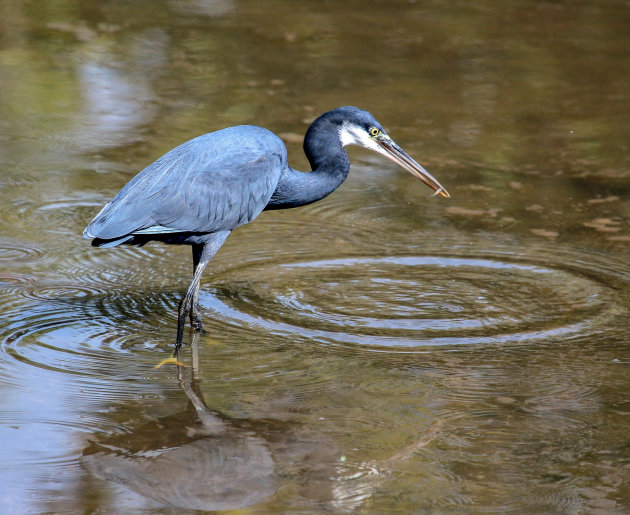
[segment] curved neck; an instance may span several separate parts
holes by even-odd
[[[326,120],[317,120],[309,127],[304,140],[304,151],[312,169],[311,173],[300,172],[289,167],[283,171],[275,191],[265,209],[281,209],[301,206],[315,202],[327,196],[339,187],[347,177],[350,169],[349,158],[341,143],[338,131],[334,125]]]

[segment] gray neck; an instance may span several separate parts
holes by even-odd
[[[316,122],[308,129],[304,142],[304,151],[311,165],[313,171],[309,173],[295,170],[289,167],[283,171],[275,191],[265,209],[281,209],[295,207],[309,204],[324,198],[338,188],[348,176],[350,165],[348,156],[341,143],[337,127],[325,121]]]

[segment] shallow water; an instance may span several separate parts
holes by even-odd
[[[0,0],[0,434],[0,508],[6,513],[151,512],[238,509],[254,512],[630,512],[629,401],[630,217],[630,7],[624,2],[383,3],[184,1],[89,4],[61,1],[45,5]],[[182,365],[154,368],[170,351],[175,337],[177,304],[190,279],[190,249],[151,245],[141,248],[92,249],[80,235],[86,223],[136,172],[177,144],[205,132],[240,123],[262,124],[284,137],[294,167],[307,168],[299,145],[309,121],[325,110],[348,103],[371,110],[397,141],[447,187],[453,199],[439,199],[410,175],[366,151],[351,149],[352,171],[346,183],[326,200],[300,209],[263,213],[257,221],[234,232],[211,264],[202,285],[205,332],[195,339],[187,330]]]

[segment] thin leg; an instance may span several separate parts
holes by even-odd
[[[177,334],[174,355],[176,355],[182,343],[184,327],[187,315],[191,312],[193,301],[198,295],[201,277],[206,266],[222,245],[231,231],[220,231],[222,232],[213,233],[206,243],[197,245],[200,249],[191,284],[179,305]],[[195,251],[193,251],[193,259],[195,262]]]
[[[202,328],[202,321],[201,312],[199,304],[199,295],[200,283],[198,283],[193,293],[192,304],[190,311],[190,319],[191,325],[196,331],[200,331]],[[203,250],[203,245],[197,244],[193,244],[192,248],[193,262],[193,276],[196,271],[200,261]]]

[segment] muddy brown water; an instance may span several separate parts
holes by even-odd
[[[627,334],[630,309],[630,5],[626,2],[336,2],[170,1],[92,4],[62,0],[47,4],[1,0],[0,31],[0,508],[4,513],[176,512],[242,509],[252,513],[363,512],[506,512],[617,513],[630,511],[630,345]],[[92,249],[80,234],[92,217],[135,173],[175,145],[200,134],[239,123],[261,124],[284,137],[293,166],[306,169],[300,141],[309,121],[323,111],[347,103],[372,111],[399,143],[446,186],[453,199],[431,198],[429,190],[408,174],[366,151],[351,149],[352,172],[344,185],[327,199],[301,209],[267,213],[232,234],[211,265],[202,286],[205,332],[195,339],[187,332],[181,367],[153,367],[169,353],[175,337],[177,303],[190,280],[190,250],[151,244],[142,248]]]

